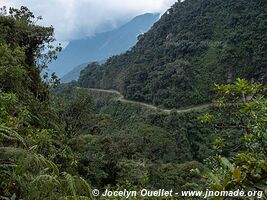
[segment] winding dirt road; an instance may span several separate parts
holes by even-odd
[[[118,91],[114,90],[99,89],[93,88],[88,88],[89,90],[99,92],[103,92],[107,93],[116,94],[116,100],[122,102],[127,103],[140,105],[151,109],[157,110],[168,113],[168,114],[173,110],[169,109],[165,109],[159,108],[151,104],[141,102],[130,100],[125,99],[123,95]],[[210,104],[208,104],[198,105],[193,107],[181,109],[176,109],[174,110],[178,113],[184,113],[199,110],[206,108],[207,108],[213,105],[211,102]]]

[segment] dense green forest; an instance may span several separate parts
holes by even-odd
[[[99,82],[104,83],[103,74],[118,73],[119,79],[114,79],[119,89],[125,83],[130,71],[121,71],[111,65],[110,72],[107,64],[118,59],[129,63],[130,55],[140,57],[135,53],[146,40],[150,40],[153,32],[164,35],[174,23],[166,24],[166,29],[156,29],[164,25],[160,20],[151,31],[141,37],[140,41],[132,51],[124,55],[112,58],[102,66],[95,64],[81,73],[80,81],[62,85],[54,74],[50,76],[43,71],[49,62],[56,57],[56,52],[61,48],[50,45],[55,41],[53,27],[41,27],[35,23],[42,18],[37,17],[24,6],[19,9],[12,8],[8,13],[3,7],[0,13],[0,199],[9,200],[21,199],[25,200],[46,199],[56,200],[101,199],[125,199],[125,197],[113,197],[93,196],[92,189],[99,189],[102,193],[105,189],[116,190],[125,189],[138,191],[144,188],[151,190],[165,189],[178,191],[187,190],[213,190],[218,191],[229,190],[260,191],[267,199],[267,136],[266,125],[267,113],[266,86],[259,83],[265,77],[261,73],[264,69],[265,49],[261,50],[254,64],[256,74],[244,73],[248,79],[253,77],[259,81],[250,82],[243,79],[235,79],[232,83],[224,84],[214,78],[209,91],[215,88],[214,99],[217,103],[207,108],[179,114],[175,109],[168,113],[135,104],[121,102],[114,98],[115,94],[92,91],[80,86],[93,86]],[[197,14],[194,9],[202,4],[198,1],[194,4],[189,0],[175,4],[161,19],[167,20],[174,10],[185,6],[188,11]],[[161,48],[159,37],[145,44]],[[154,64],[148,60],[138,60],[141,67],[141,61],[148,67]],[[193,100],[187,104],[178,102],[173,107],[195,104]],[[168,77],[163,76],[155,82],[162,84]],[[261,44],[265,45],[264,34],[260,34]],[[168,58],[170,52],[164,50],[164,60]],[[85,72],[99,78],[86,78]],[[210,0],[204,4],[212,10]],[[178,195],[169,199],[186,199]],[[253,66],[241,59],[244,66]],[[170,95],[166,100],[177,101]],[[261,1],[247,3],[260,5]],[[265,12],[261,12],[262,18],[266,20]],[[235,77],[243,75],[237,70]],[[175,20],[183,18],[182,12]],[[139,69],[129,65],[129,70]],[[185,49],[183,59],[188,56]],[[261,9],[265,9],[263,0]],[[174,56],[178,56],[178,52],[174,51]],[[203,199],[203,197],[196,197],[193,199]],[[165,73],[160,73],[155,76],[160,76]],[[163,63],[164,69],[168,65]],[[208,86],[202,83],[201,87]],[[200,100],[195,103],[205,102]],[[161,199],[154,197],[149,199]],[[246,48],[241,51],[247,52]],[[157,104],[169,106],[161,103]]]
[[[139,36],[139,42],[130,50],[124,54],[110,58],[104,65],[91,64],[82,72],[79,80],[79,84],[84,87],[105,88],[112,88],[121,91],[127,98],[139,101],[148,102],[170,108],[175,108],[205,103],[212,100],[212,90],[214,82],[232,82],[238,77],[250,80],[257,80],[266,83],[267,77],[267,49],[267,15],[267,2],[263,0],[248,1],[244,0],[187,0],[175,3],[147,33]]]

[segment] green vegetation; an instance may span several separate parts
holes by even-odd
[[[265,8],[263,1],[253,1],[246,4],[241,0],[229,3],[228,1],[195,1],[188,0],[181,3],[176,3],[153,28],[150,32],[140,37],[137,46],[124,55],[112,58],[104,65],[93,64],[82,72],[79,82],[72,82],[68,84],[60,84],[54,73],[50,77],[42,71],[61,48],[54,48],[51,44],[54,40],[52,27],[42,27],[35,24],[36,18],[25,6],[20,9],[11,9],[8,15],[3,8],[0,17],[0,178],[0,198],[5,200],[66,199],[94,199],[91,188],[116,190],[120,189],[139,190],[144,188],[155,190],[162,188],[175,191],[190,190],[236,190],[234,189],[266,191],[267,185],[267,144],[266,119],[267,115],[266,86],[255,82],[251,83],[243,79],[238,79],[232,84],[215,84],[217,102],[213,106],[180,113],[173,109],[170,113],[114,98],[116,94],[89,90],[78,86],[101,87],[112,82],[107,79],[111,74],[116,75],[112,83],[124,92],[127,97],[136,96],[135,100],[152,101],[156,104],[173,107],[188,106],[210,100],[210,90],[214,88],[213,81],[223,82],[223,77],[219,72],[226,63],[216,57],[231,56],[225,51],[214,44],[209,48],[200,50],[198,45],[187,46],[196,32],[198,36],[194,41],[199,45],[211,38],[221,38],[223,44],[230,45],[230,41],[224,37],[232,37],[235,32],[223,26],[216,26],[216,34],[206,35],[207,26],[199,26],[210,22],[211,15],[215,21],[226,20],[230,17],[220,18],[231,9],[242,7],[249,14]],[[267,78],[259,74],[265,69],[264,57],[265,49],[259,50],[265,45],[264,34],[260,34],[262,47],[256,45],[252,53],[257,51],[256,62],[250,63],[242,58],[234,60],[240,62],[234,70],[233,77],[240,76],[250,78]],[[248,51],[247,47],[255,38],[239,47],[241,51],[235,51],[240,55]],[[166,49],[165,39],[176,44],[177,49],[172,47]],[[190,15],[195,22],[182,31],[181,27],[190,22]],[[196,74],[196,65],[214,67],[214,72],[202,66]],[[151,52],[144,53],[135,53],[147,48],[146,44],[151,46]],[[151,84],[159,91],[148,90],[143,84]],[[172,16],[180,20],[181,24],[172,22]],[[255,64],[255,71],[249,72],[251,64]],[[120,62],[121,69],[110,64]],[[238,24],[244,20],[238,17],[234,18]],[[51,48],[45,55],[42,51],[47,47]],[[152,59],[148,59],[152,51],[156,57]],[[203,8],[206,12],[199,17],[199,13]],[[175,83],[169,78],[176,75]],[[250,23],[247,30],[244,34],[250,33]],[[244,69],[238,68],[239,64],[244,64]],[[125,63],[129,63],[129,68],[123,67]],[[172,199],[184,199],[184,197],[175,197]],[[259,21],[267,19],[259,16]],[[226,57],[230,64],[234,61]],[[224,35],[223,28],[229,31]],[[161,96],[155,99],[154,94]],[[248,4],[251,11],[246,10]],[[221,6],[226,9],[217,10]],[[155,78],[145,79],[150,76]]]
[[[250,85],[247,81],[239,79],[234,84],[220,85],[216,85],[218,93],[220,97],[219,101],[222,105],[226,102],[235,103],[240,103],[240,109],[236,112],[231,112],[231,119],[236,119],[230,123],[224,123],[221,121],[217,121],[217,115],[214,116],[207,114],[199,118],[204,122],[214,124],[221,133],[215,142],[215,148],[218,152],[217,156],[210,158],[207,162],[211,169],[207,174],[212,189],[221,191],[224,190],[235,190],[240,189],[246,191],[265,191],[265,196],[266,198],[267,178],[267,131],[266,127],[267,111],[267,101],[264,95],[267,88],[259,84],[255,83]],[[227,158],[221,156],[223,147],[236,149],[237,153]],[[235,146],[230,147],[229,145],[228,138],[234,135],[237,135],[237,130],[242,134],[237,138],[238,142]]]
[[[203,138],[201,133],[205,128],[196,118],[203,112],[180,115],[176,114],[171,115],[134,104],[129,104],[120,102],[113,98],[113,93],[105,93],[94,91],[92,94],[95,104],[94,110],[98,115],[98,119],[89,127],[90,133],[87,129],[87,134],[76,135],[69,143],[73,151],[77,153],[78,169],[79,173],[94,186],[98,188],[105,188],[107,185],[123,187],[130,184],[132,188],[144,186],[155,189],[161,187],[175,188],[179,190],[190,183],[201,184],[201,176],[190,172],[190,170],[198,167],[203,170],[204,166],[200,162],[202,158],[211,155],[211,147],[208,143],[212,141],[212,136],[208,138],[201,144],[201,140],[190,143],[190,137],[197,137],[193,133],[197,133],[199,138]],[[72,83],[62,85],[54,90],[62,96],[75,93],[76,85]],[[197,127],[193,127],[194,123],[199,124],[201,130],[199,133]],[[187,138],[187,127],[193,129],[188,131],[190,135]],[[186,122],[191,119],[195,122]],[[81,89],[88,92],[89,93],[88,89]],[[156,175],[159,171],[160,174]]]
[[[188,0],[175,3],[148,32],[140,36],[137,45],[124,54],[110,58],[104,65],[92,64],[82,71],[79,81],[79,86],[86,87],[116,89],[120,91],[126,98],[143,102],[149,102],[155,105],[170,108],[175,108],[200,104],[210,102],[213,94],[212,89],[214,83],[233,82],[237,77],[244,78],[248,80],[257,80],[266,83],[267,55],[267,24],[266,10],[267,4],[265,0],[257,0],[253,1],[239,0],[234,1],[228,0]]]
[[[73,166],[74,156],[71,152],[71,148],[67,144],[67,135],[64,131],[64,127],[61,125],[66,119],[59,119],[59,114],[53,107],[50,101],[51,97],[49,89],[58,82],[54,74],[48,83],[41,79],[40,74],[42,69],[55,55],[57,48],[54,51],[50,43],[54,41],[52,28],[41,27],[34,24],[36,20],[33,14],[25,6],[20,9],[10,9],[9,15],[6,15],[5,9],[2,9],[0,20],[0,90],[0,182],[0,199],[79,199],[83,196],[90,200],[91,192],[89,184],[75,172],[70,175],[71,171],[69,168]],[[46,54],[40,54],[47,44],[52,49]]]

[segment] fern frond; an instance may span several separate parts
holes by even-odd
[[[27,155],[28,153],[25,149],[14,147],[0,147],[0,153],[1,151],[0,155],[7,154],[5,155],[12,156],[10,155],[14,156],[14,155],[16,156]]]
[[[65,172],[63,172],[63,175],[68,184],[68,186],[72,194],[72,196],[76,197],[77,196],[76,193],[75,180],[73,176]]]
[[[85,180],[81,177],[79,177],[79,182],[81,186],[81,189],[85,192],[86,192],[87,195],[92,199],[94,199],[92,195],[92,188],[91,187],[86,180]]]
[[[15,131],[10,128],[2,126],[0,128],[0,138],[4,138],[10,140],[20,141],[25,147],[26,145],[26,144],[23,138],[24,137],[22,137]]]
[[[40,175],[34,178],[33,182],[32,180],[32,185],[46,184],[50,184],[56,186],[60,185],[60,183],[57,178],[56,176],[53,176],[46,174],[42,175]]]
[[[46,167],[50,169],[51,170],[53,174],[58,176],[59,174],[59,170],[56,164],[53,162],[47,159],[43,156],[39,154],[34,154],[34,159],[35,157],[36,161],[40,162],[42,167]]]
[[[15,168],[18,166],[15,164],[8,164],[4,163],[1,161],[0,160],[1,165],[0,163],[0,168],[6,168],[7,169],[11,168]],[[1,171],[1,173],[2,173],[2,172]]]

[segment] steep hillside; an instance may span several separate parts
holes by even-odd
[[[252,1],[238,0],[234,1],[228,0],[186,0],[184,1],[175,3],[148,32],[138,37],[139,41],[131,50],[122,55],[112,57],[103,65],[98,65],[90,66],[82,72],[79,80],[79,84],[84,87],[95,87],[120,90],[126,98],[144,102],[148,102],[170,108],[186,106],[208,102],[211,100],[212,95],[211,91],[214,83],[219,82],[231,82],[237,77],[245,78],[251,80],[256,80],[266,83],[267,77],[267,0],[256,0]]]
[[[134,45],[136,44],[138,35],[147,31],[159,18],[159,14],[152,14],[148,13],[136,17],[129,22],[122,26],[112,31],[102,33],[98,34],[93,37],[71,41],[65,49],[59,54],[58,58],[50,67],[50,71],[55,71],[58,76],[61,77],[69,72],[74,68],[82,63],[86,63],[103,60],[113,55],[116,55],[124,52]]]
[[[61,79],[61,83],[66,83],[70,82],[74,80],[77,80],[80,74],[80,71],[84,69],[89,63],[84,63],[82,64],[81,64],[77,66],[68,73],[64,75]]]
[[[90,64],[92,64],[95,62],[91,62],[89,63],[84,63],[77,66],[69,72],[63,76],[60,80],[61,83],[68,83],[74,80],[77,81],[80,75],[80,72]],[[99,61],[96,63],[102,64],[106,62],[106,60],[101,60],[103,61]]]

